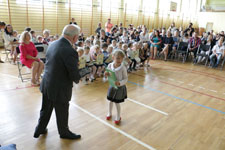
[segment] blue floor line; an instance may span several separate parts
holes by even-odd
[[[205,106],[201,104],[195,102],[185,99],[172,95],[158,90],[148,87],[146,87],[143,85],[130,81],[128,81],[128,83],[136,85],[140,87],[143,87],[144,88],[152,91],[155,92],[166,95],[173,98],[184,101],[188,103],[190,103],[201,107],[215,111],[221,113],[221,114],[225,114],[225,112],[215,109],[211,107]]]

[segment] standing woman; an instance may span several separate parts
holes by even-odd
[[[40,84],[40,76],[44,68],[44,63],[38,58],[37,57],[38,52],[34,45],[31,41],[31,35],[28,31],[24,31],[21,35],[20,39],[20,43],[21,43],[19,47],[21,54],[20,61],[21,59],[22,64],[23,64],[29,68],[33,69],[32,70],[32,72],[31,85],[36,86]]]
[[[151,59],[155,59],[157,54],[157,50],[160,48],[161,40],[160,36],[159,35],[159,31],[157,30],[155,30],[154,35],[150,42],[151,42]]]

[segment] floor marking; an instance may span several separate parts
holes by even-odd
[[[193,84],[189,84],[187,85],[194,86]]]
[[[185,82],[179,81],[176,82],[183,83]]]
[[[164,76],[160,76],[158,77],[165,78]]]
[[[3,73],[0,73],[0,75],[8,76],[9,77],[19,79],[18,77],[11,75]]]
[[[88,111],[74,103],[70,102],[70,104],[83,112],[94,118],[100,122],[113,129],[123,135],[127,137],[137,143],[145,147],[150,150],[156,150],[156,149],[149,145],[141,141],[129,134],[125,132],[118,128],[117,128],[114,126],[101,119]]]
[[[169,80],[174,81],[174,79],[170,78],[168,78]]]
[[[225,112],[224,112],[220,110],[218,110],[214,108],[203,105],[189,100],[175,96],[161,91],[148,87],[146,87],[140,84],[134,82],[128,81],[128,83],[139,86],[152,91],[155,92],[165,95],[166,95],[173,98],[184,101],[188,103],[190,103],[204,108],[209,109],[222,114],[225,114]]]
[[[214,90],[213,90],[209,90],[216,93],[218,92]]]
[[[170,146],[168,150],[173,150],[173,149],[175,146],[176,145],[180,142],[184,135],[185,134],[183,134],[179,136],[174,143]]]
[[[152,107],[139,102],[134,100],[130,98],[128,98],[126,99],[132,102],[147,108],[155,111],[165,115],[168,115],[168,113],[162,111]]]
[[[18,87],[10,89],[8,89],[0,90],[0,92],[4,92],[18,90],[32,88],[36,87],[34,86],[26,86],[24,87]],[[38,86],[37,88],[39,88]]]
[[[213,98],[220,100],[225,101],[225,98],[222,98],[214,96],[204,93],[197,91],[187,88],[177,85],[170,83],[160,80],[157,80],[160,82],[171,86],[186,90],[196,93],[200,93],[199,94],[207,96]],[[144,75],[136,74],[138,73],[133,73],[133,74],[138,76],[145,77]]]
[[[206,88],[199,86],[199,88],[204,89]]]

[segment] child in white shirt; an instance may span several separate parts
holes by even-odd
[[[120,112],[121,110],[120,103],[124,102],[124,101],[127,97],[127,93],[126,84],[128,80],[127,71],[126,67],[122,63],[125,56],[125,55],[122,50],[117,50],[113,52],[113,62],[109,64],[107,68],[112,71],[115,72],[116,79],[115,84],[117,88],[114,87],[110,85],[109,89],[108,90],[107,98],[109,101],[109,109],[108,113],[106,117],[107,120],[110,120],[112,116],[112,111],[113,103],[115,103],[117,111],[117,114],[115,120],[115,124],[120,124],[121,120]],[[107,77],[111,75],[109,72],[105,72],[105,76]]]

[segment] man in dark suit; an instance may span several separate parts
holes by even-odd
[[[78,53],[73,49],[72,45],[77,41],[80,30],[79,26],[73,25],[66,25],[63,30],[63,37],[60,39],[52,43],[48,48],[46,56],[46,61],[44,75],[41,84],[40,89],[42,93],[42,107],[40,111],[40,117],[38,123],[35,130],[34,137],[37,138],[42,134],[47,133],[47,126],[51,116],[53,108],[55,109],[58,130],[60,138],[71,139],[78,139],[82,136],[72,133],[69,129],[68,124],[68,120],[69,102],[72,96],[72,92],[73,82],[79,83],[80,77],[78,70]]]

